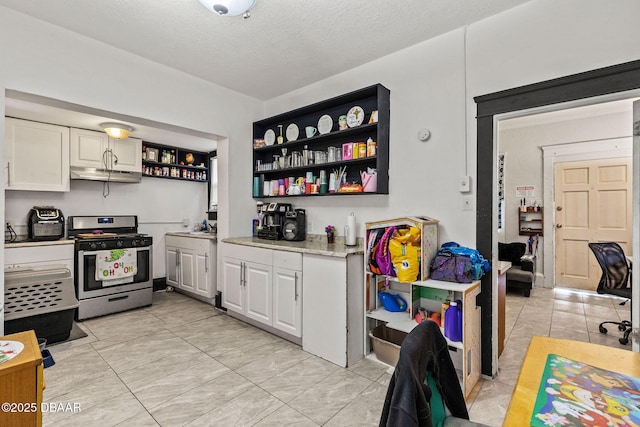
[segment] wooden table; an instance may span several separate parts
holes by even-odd
[[[549,354],[555,354],[604,369],[616,372],[640,379],[640,354],[627,350],[576,341],[536,336],[532,338],[517,380],[505,418],[503,426],[529,426],[546,361]]]
[[[42,426],[42,415],[41,408],[44,384],[42,356],[33,330],[13,334],[0,337],[1,341],[18,341],[24,345],[24,349],[16,356],[0,365],[0,403],[9,403],[9,411],[0,410],[0,426],[10,426],[14,427],[27,426]]]

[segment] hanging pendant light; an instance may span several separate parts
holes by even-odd
[[[125,139],[129,137],[134,128],[120,123],[108,122],[110,123],[101,123],[100,125],[103,129],[107,135],[115,139]]]
[[[222,16],[233,16],[242,15],[245,19],[250,17],[250,10],[255,4],[257,0],[199,0],[202,5],[211,11]]]

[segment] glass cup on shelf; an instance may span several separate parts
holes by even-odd
[[[328,147],[327,155],[327,159],[329,163],[335,162],[336,160],[336,152],[337,148],[333,146],[329,146],[331,147]]]

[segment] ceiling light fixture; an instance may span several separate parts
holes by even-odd
[[[101,123],[100,125],[108,136],[117,139],[125,139],[129,137],[134,128],[123,124],[110,122],[108,123]]]
[[[242,15],[246,19],[250,17],[250,9],[255,6],[256,0],[199,0],[202,5],[211,11],[222,16],[233,16]]]

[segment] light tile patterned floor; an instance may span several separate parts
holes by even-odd
[[[45,370],[46,388],[43,401],[52,407],[56,404],[80,403],[81,412],[45,412],[44,419],[45,426],[255,426],[377,426],[390,375],[387,367],[365,358],[347,370],[305,352],[298,346],[231,318],[210,306],[175,292],[156,292],[151,307],[84,321],[79,324],[89,335],[85,338],[49,347],[56,364]],[[507,294],[507,342],[499,363],[499,376],[493,380],[483,380],[477,394],[469,403],[470,419],[492,426],[500,426],[529,340],[534,335],[576,339],[619,347],[617,329],[610,328],[611,336],[599,334],[597,327],[601,319],[629,318],[629,307],[616,305],[620,299],[535,288],[528,299],[517,293]]]

